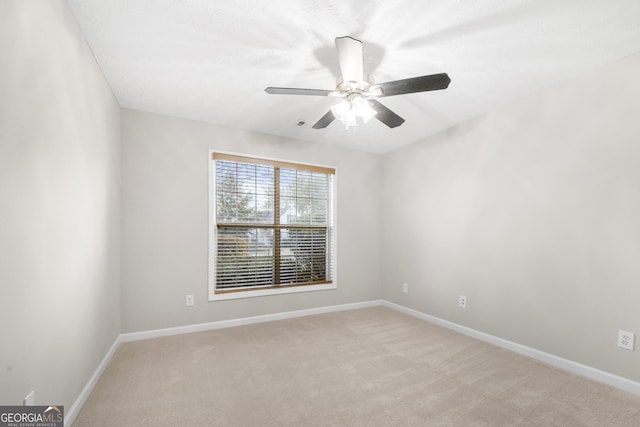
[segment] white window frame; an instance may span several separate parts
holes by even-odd
[[[208,226],[209,242],[208,261],[209,265],[208,274],[208,301],[215,301],[229,300],[265,296],[336,289],[338,276],[337,253],[338,230],[337,223],[337,167],[312,164],[289,160],[214,150],[209,150],[208,164],[209,192],[209,205]],[[261,289],[222,293],[216,293],[216,268],[217,246],[216,199],[216,181],[214,153],[233,156],[246,157],[276,162],[291,163],[302,165],[331,168],[336,171],[333,177],[333,184],[331,190],[331,208],[329,214],[329,222],[332,234],[331,245],[331,258],[332,282],[327,284],[319,284],[295,286],[284,286],[277,288]]]

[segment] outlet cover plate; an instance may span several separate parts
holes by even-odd
[[[459,295],[459,307],[463,308],[467,308],[467,297],[463,295]]]
[[[190,295],[186,295],[186,306],[193,306],[194,304],[194,295],[192,294],[188,294]]]
[[[633,351],[634,349],[635,334],[632,332],[622,331],[624,330],[618,330],[618,346],[625,349]]]
[[[408,293],[408,284],[406,283],[402,283],[402,292],[404,293]]]

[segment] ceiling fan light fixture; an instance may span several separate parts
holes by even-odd
[[[357,118],[360,117],[365,124],[376,115],[376,111],[369,105],[368,101],[359,94],[352,94],[347,97],[342,99],[339,103],[331,107],[332,114],[345,125],[348,130],[350,126],[354,128],[357,124]]]
[[[376,115],[376,111],[372,109],[367,100],[360,96],[358,96],[353,100],[352,105],[353,110],[357,116],[360,116],[363,120],[365,124],[372,118]]]
[[[351,127],[355,127],[357,124],[357,120],[356,122],[357,117],[355,113],[352,109],[351,109],[347,111],[342,120],[345,125],[347,130]]]
[[[350,104],[348,100],[346,99],[342,99],[339,103],[332,106],[331,110],[335,117],[342,121],[345,115],[350,109]]]

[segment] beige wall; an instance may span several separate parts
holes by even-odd
[[[69,409],[120,332],[119,289],[119,108],[65,2],[61,0],[36,1],[1,0],[0,8],[0,405],[19,405],[28,392],[35,390],[36,404],[63,404]]]
[[[130,110],[122,110],[123,184],[122,213],[122,312],[123,332],[146,330],[371,300],[379,297],[381,282],[380,156],[331,146],[275,137],[257,133]],[[210,149],[337,167],[338,289],[224,301],[207,302],[208,256],[208,154]],[[185,294],[195,294],[195,307],[185,307]]]
[[[640,105],[640,53],[576,80],[560,85],[497,110],[474,121],[385,156],[384,163],[384,273],[383,298],[435,316],[640,382],[640,351],[632,352],[615,347],[618,328],[640,334]],[[457,307],[459,293],[469,297],[466,311]],[[401,282],[409,283],[410,293],[401,293]]]

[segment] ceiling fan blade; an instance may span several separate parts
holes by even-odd
[[[312,126],[315,129],[320,129],[325,128],[335,120],[335,116],[330,109],[321,119]]]
[[[392,81],[373,85],[370,90],[373,91],[379,88],[383,93],[378,97],[392,96],[396,95],[413,93],[427,91],[446,89],[451,81],[449,77],[446,73],[439,73],[441,74],[436,74],[417,77],[401,80]]]
[[[372,99],[368,100],[370,107],[378,113],[374,116],[390,128],[394,128],[399,126],[403,124],[405,120],[401,117],[376,100]]]
[[[363,49],[362,42],[349,36],[335,38],[335,43],[338,55],[342,76],[344,82],[355,82],[359,84],[363,82]]]
[[[300,95],[323,96],[329,96],[335,93],[331,90],[308,89],[300,88],[266,87],[265,91],[270,94],[291,95]]]

